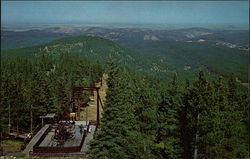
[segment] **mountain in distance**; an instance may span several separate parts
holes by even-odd
[[[208,74],[213,74],[225,76],[228,76],[232,73],[244,82],[248,82],[248,72],[249,54],[245,50],[241,50],[236,48],[231,48],[209,43],[203,42],[189,42],[181,41],[165,40],[163,41],[154,41],[136,42],[127,44],[128,47],[140,52],[144,52],[144,55],[152,56],[152,58],[157,59],[163,63],[167,63],[168,65],[175,66],[175,68],[180,74],[184,74],[190,72],[199,72],[199,70],[206,70]]]
[[[13,31],[2,29],[1,40],[2,38],[2,49],[17,48],[31,46],[36,44],[40,44],[64,37],[85,35],[88,36],[96,36],[105,38],[126,46],[127,43],[134,43],[134,41],[141,42],[146,40],[159,41],[165,40],[186,41],[195,42],[201,40],[214,43],[228,47],[234,47],[245,48],[249,46],[249,41],[248,30],[217,30],[202,28],[197,28],[175,29],[170,30],[168,29],[159,29],[137,28],[114,28],[94,27],[60,26],[53,27],[39,29],[35,29],[24,31]]]
[[[119,64],[139,71],[155,73],[160,72],[168,72],[165,70],[169,67],[165,64],[158,64],[160,65],[155,64],[155,61],[146,56],[143,55],[139,52],[133,51],[111,41],[103,38],[98,37],[86,36],[78,36],[76,37],[69,37],[56,40],[46,43],[39,45],[29,47],[14,49],[2,50],[1,55],[3,59],[20,58],[25,58],[44,54],[48,54],[52,56],[56,56],[62,53],[70,53],[79,55],[85,57],[90,60],[94,61],[98,61],[104,63],[106,63],[110,58],[115,60]],[[151,68],[157,66],[157,70]]]
[[[193,78],[200,70],[204,70],[212,76],[217,75],[229,76],[232,73],[242,81],[247,83],[248,59],[248,55],[245,51],[234,48],[230,48],[214,44],[199,42],[191,43],[193,42],[166,40],[143,40],[143,42],[139,42],[135,40],[125,45],[130,46],[127,48],[112,41],[103,38],[90,36],[79,36],[75,37],[69,37],[56,40],[43,44],[30,47],[16,49],[2,50],[2,58],[21,57],[30,57],[34,55],[46,54],[55,55],[66,52],[80,55],[94,61],[99,61],[103,63],[107,62],[109,58],[115,59],[119,64],[136,70],[146,72],[152,74],[157,74],[166,77],[171,77],[174,72],[177,72],[180,78]],[[133,48],[133,50],[129,49],[128,48]]]
[[[133,28],[109,28],[99,27],[65,26],[56,25],[58,26],[45,28],[22,31],[14,31],[6,30],[6,27],[2,29],[1,39],[2,49],[18,48],[23,47],[23,49],[19,49],[10,52],[16,55],[28,54],[34,47],[35,49],[31,54],[44,52],[45,45],[47,46],[49,53],[56,53],[64,51],[80,54],[93,60],[97,60],[105,62],[110,55],[117,58],[117,60],[125,66],[132,66],[137,69],[157,74],[159,73],[168,76],[176,71],[182,78],[191,77],[201,70],[206,70],[208,74],[228,76],[233,73],[242,81],[247,82],[249,41],[248,30],[225,30],[201,28],[165,29]],[[102,37],[97,39],[103,39],[103,43],[102,47],[98,46],[99,44],[93,41],[92,43],[86,42],[86,46],[81,46],[70,44],[72,46],[59,44],[69,40],[65,37],[71,37],[76,40],[74,43],[83,43],[84,39],[77,39],[73,36],[88,36]],[[108,39],[114,42],[114,46],[119,46],[120,50],[126,50],[121,53],[115,49],[118,53],[111,51],[112,47],[108,48],[105,43],[103,38]],[[38,46],[26,48],[24,47],[41,44],[39,48]],[[52,43],[58,43],[56,46],[52,47]],[[3,50],[6,53],[10,51]],[[93,37],[87,37],[93,39]],[[103,50],[102,54],[100,50]]]

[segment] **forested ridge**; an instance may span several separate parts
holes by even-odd
[[[26,58],[37,56],[44,54],[54,56],[56,57],[62,53],[68,53],[76,55],[88,59],[92,61],[96,61],[97,60],[104,64],[108,61],[109,58],[115,59],[119,65],[128,67],[137,70],[145,72],[150,72],[154,74],[159,74],[159,70],[149,70],[154,67],[157,60],[152,60],[151,58],[140,53],[121,46],[113,41],[98,37],[84,36],[78,36],[76,37],[71,37],[55,40],[45,44],[28,47],[15,49],[3,50],[2,49],[1,54],[3,59],[12,59],[13,57]],[[162,70],[167,68],[167,65],[158,64],[156,68]]]
[[[248,132],[249,128],[248,113],[249,107],[246,93],[240,89],[233,76],[228,80],[224,80],[221,76],[216,80],[209,82],[206,78],[204,73],[200,72],[199,76],[194,83],[186,83],[186,87],[180,87],[178,77],[174,74],[172,81],[161,80],[156,78],[137,73],[126,69],[117,67],[112,61],[109,65],[107,100],[104,107],[104,113],[101,122],[101,128],[97,132],[93,141],[90,143],[91,149],[89,157],[94,159],[101,158],[144,158],[165,158],[170,159],[185,158],[187,159],[196,157],[209,159],[214,158],[228,159],[237,158],[247,158],[248,154]]]
[[[107,83],[108,87],[106,101],[103,108],[103,114],[99,128],[90,144],[90,151],[89,158],[98,159],[106,158],[111,159],[141,158],[145,159],[162,158],[173,159],[182,158],[187,159],[195,157],[209,159],[216,158],[220,159],[247,158],[249,153],[248,144],[249,138],[248,134],[249,130],[249,100],[247,94],[247,89],[241,86],[232,74],[229,79],[221,77],[214,79],[201,71],[196,79],[190,81],[182,79],[179,74],[173,73],[171,78],[169,71],[168,77],[137,71],[150,65],[150,60],[145,64],[141,61],[137,61],[139,57],[130,59],[128,55],[122,62],[112,56],[108,57],[110,49],[116,55],[123,57],[127,52],[116,45],[117,50],[112,49],[114,44],[110,41],[96,40],[87,36],[87,41],[95,40],[89,44],[76,42],[74,38],[63,44],[64,40],[55,41],[51,46],[25,48],[20,50],[20,58],[5,58],[1,63],[1,133],[5,133],[8,125],[9,109],[11,116],[10,125],[30,129],[31,124],[35,127],[40,121],[38,116],[53,112],[61,116],[68,108],[73,85],[92,86],[101,78],[103,73],[107,73],[108,77]],[[103,61],[99,62],[94,60],[97,55],[104,56],[109,59],[107,64]],[[99,51],[103,48],[107,48],[102,55]],[[7,57],[16,50],[9,50]],[[93,49],[95,41],[99,47]],[[83,48],[81,55],[76,53]],[[35,54],[41,48],[41,54]],[[126,63],[135,67],[127,67]],[[30,57],[23,57],[27,53]]]

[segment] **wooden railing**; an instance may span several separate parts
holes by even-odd
[[[16,127],[12,127],[11,129],[10,127],[10,133],[24,134],[30,133],[30,131],[28,131],[28,130]]]
[[[87,131],[84,131],[84,132],[80,145],[76,146],[68,147],[53,147],[43,146],[39,146],[44,139],[45,139],[46,135],[50,132],[51,128],[52,127],[49,127],[38,141],[33,148],[33,154],[40,155],[38,154],[47,153],[63,153],[61,154],[65,153],[80,152],[81,149],[83,145],[84,141],[89,129],[89,124],[87,127]]]
[[[38,126],[34,128],[33,133],[35,133],[39,131],[42,127],[42,123],[38,125],[36,125]]]

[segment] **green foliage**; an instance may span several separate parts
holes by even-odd
[[[3,60],[1,64],[1,105],[5,113],[2,113],[1,117],[4,125],[8,124],[8,107],[10,104],[10,110],[11,126],[18,126],[24,128],[29,128],[31,115],[32,113],[33,124],[35,125],[41,122],[39,116],[47,113],[56,112],[59,116],[69,109],[69,98],[71,95],[71,89],[73,85],[76,85],[76,77],[80,85],[87,86],[95,85],[93,84],[99,80],[102,74],[102,66],[98,63],[89,62],[85,59],[75,55],[68,54],[62,54],[57,57],[54,57],[50,55],[43,55],[27,59],[15,59]]]
[[[98,61],[101,63],[107,63],[109,56],[116,60],[121,65],[126,66],[140,70],[150,70],[145,68],[151,67],[151,61],[144,60],[144,62],[140,62],[141,55],[137,52],[130,50],[119,45],[109,40],[97,37],[85,36],[78,36],[76,37],[64,38],[40,45],[22,48],[17,49],[1,50],[1,54],[3,59],[17,57],[23,58],[27,57],[31,57],[35,55],[48,54],[46,55],[57,56],[63,53],[69,53],[81,56],[86,58],[92,61]]]
[[[107,83],[109,88],[107,94],[103,117],[101,121],[101,127],[99,131],[95,134],[95,139],[91,143],[91,158],[156,158],[156,156],[152,153],[154,144],[153,140],[155,132],[153,125],[150,121],[155,118],[150,107],[154,107],[149,104],[150,101],[145,97],[149,97],[149,95],[142,97],[143,92],[138,92],[141,100],[137,100],[137,96],[134,96],[137,91],[138,88],[133,81],[137,79],[137,84],[139,83],[138,79],[133,77],[131,72],[126,69],[120,68],[115,65],[111,60],[108,67],[108,79]],[[147,107],[144,111],[142,106]],[[138,109],[142,109],[139,114]]]
[[[222,78],[213,82],[209,82],[206,78],[204,72],[200,72],[199,79],[192,84],[187,84],[185,88],[181,87],[175,73],[172,81],[168,81],[161,79],[140,74],[124,68],[118,67],[111,61],[107,69],[109,77],[108,84],[107,100],[105,104],[101,127],[97,132],[94,139],[91,143],[90,158],[167,158],[171,159],[180,158],[190,158],[194,157],[194,151],[197,150],[198,158],[242,158],[246,157],[248,151],[247,144],[247,115],[246,111],[247,107],[242,107],[242,102],[248,102],[243,98],[245,93],[237,88],[237,84],[235,80],[230,80],[227,86]]]
[[[158,62],[157,64],[161,63],[161,65],[164,65],[166,70],[176,70],[180,78],[187,78],[192,79],[202,70],[214,76],[221,75],[228,77],[232,73],[242,81],[247,82],[248,66],[248,54],[246,51],[240,50],[236,48],[229,48],[222,46],[216,45],[210,42],[199,43],[197,42],[189,42],[169,40],[164,40],[155,42],[149,41],[145,41],[143,42],[131,39],[132,40],[124,45],[136,51],[143,52],[144,56],[148,56]],[[191,69],[184,69],[187,65]]]
[[[1,114],[1,119],[3,123],[0,128],[2,133],[6,128],[8,123],[8,106],[11,106],[11,125],[28,128],[30,123],[30,114],[33,114],[34,125],[39,121],[38,116],[51,112],[56,112],[61,115],[68,110],[69,100],[71,93],[71,87],[74,85],[93,86],[103,74],[102,63],[109,61],[106,70],[108,74],[108,90],[100,127],[91,143],[90,158],[111,158],[140,158],[144,159],[159,158],[175,159],[180,158],[193,158],[196,151],[199,158],[246,158],[248,151],[248,135],[249,125],[248,114],[249,108],[246,90],[239,86],[235,77],[231,76],[227,84],[222,77],[215,81],[204,76],[206,72],[221,70],[227,77],[230,71],[234,72],[238,68],[232,68],[223,49],[216,46],[211,48],[206,44],[202,46],[195,44],[185,45],[183,50],[175,51],[175,42],[166,49],[172,59],[176,60],[180,58],[184,60],[184,64],[175,60],[177,66],[184,67],[187,63],[198,68],[192,72],[194,77],[202,61],[206,63],[204,67],[208,71],[200,72],[198,80],[194,81],[187,80],[184,88],[180,81],[183,76],[182,71],[177,71],[170,81],[171,77],[158,76],[161,68],[166,68],[168,64],[157,65],[157,58],[147,58],[140,60],[143,56],[137,52],[126,49],[108,40],[94,37],[76,37],[57,40],[46,44],[27,48],[8,50],[3,50],[4,59],[1,64]],[[220,68],[215,64],[210,61],[220,62],[213,59],[216,53],[210,54],[216,48],[223,53],[215,57],[221,56],[227,68]],[[245,55],[233,55],[235,50],[225,50],[230,55],[237,57],[233,62],[236,67]],[[242,65],[240,73],[235,76],[243,78],[245,66]],[[141,72],[155,72],[153,76]],[[199,52],[192,53],[192,48],[196,48]],[[187,59],[191,54],[195,54],[191,59]],[[202,54],[203,48],[207,48],[206,52]],[[168,71],[165,75],[169,75],[173,71]],[[82,57],[92,60],[97,62],[91,62]],[[184,50],[186,50],[184,58],[182,57]],[[13,60],[13,56],[20,57]],[[107,59],[112,58],[117,62]],[[23,57],[32,57],[27,59]],[[194,59],[195,63],[191,63]]]
[[[235,82],[231,79],[228,86],[226,86],[222,77],[221,77],[216,81],[211,84],[206,80],[203,72],[200,72],[199,80],[195,82],[193,87],[189,89],[187,93],[184,98],[184,102],[186,105],[187,112],[186,114],[188,121],[187,123],[188,127],[186,127],[188,132],[187,135],[191,140],[185,143],[191,147],[189,151],[189,156],[192,157],[196,148],[198,154],[198,158],[246,158],[248,149],[247,146],[247,135],[246,127],[243,122],[244,118],[244,111],[239,105],[242,101],[238,99],[238,96],[236,92],[237,87]],[[186,140],[184,137],[182,140]]]
[[[162,89],[161,96],[161,101],[158,107],[157,113],[158,115],[157,117],[158,121],[157,126],[158,124],[157,141],[159,143],[163,143],[162,153],[162,157],[172,159],[176,158],[180,158],[182,151],[183,151],[181,146],[180,139],[181,134],[180,133],[180,115],[179,113],[182,106],[182,104],[180,90],[178,87],[177,79],[177,75],[175,74],[174,73],[173,80],[168,87],[169,88]]]

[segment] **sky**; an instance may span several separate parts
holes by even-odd
[[[248,1],[173,1],[91,1],[48,1],[2,1],[1,11],[2,23],[121,23],[154,24],[222,24],[245,25],[249,25],[249,10]]]

